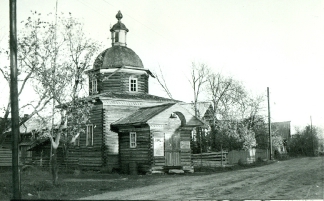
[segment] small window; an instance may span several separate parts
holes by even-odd
[[[119,42],[119,32],[115,32],[115,42]]]
[[[130,132],[130,148],[136,148],[136,132]]]
[[[130,77],[129,82],[129,91],[133,92],[137,92],[137,79],[138,78]]]
[[[92,83],[91,81],[92,87],[91,85],[92,89],[92,93],[97,93],[98,92],[97,89],[97,79],[92,79]]]
[[[86,132],[86,146],[93,146],[93,125],[87,125]]]

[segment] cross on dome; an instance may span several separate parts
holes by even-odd
[[[119,22],[123,17],[122,13],[120,11],[120,9],[116,15],[116,19],[117,18]]]
[[[121,11],[117,11],[119,12],[116,15],[116,17],[118,21],[114,26],[110,29],[112,42],[112,46],[127,46],[126,41],[126,35],[129,30],[126,27],[121,21],[121,20],[123,17]]]

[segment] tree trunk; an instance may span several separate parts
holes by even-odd
[[[57,156],[57,148],[52,147],[52,152],[51,163],[51,167],[52,179],[53,185],[56,185],[57,184],[58,176],[58,171]]]

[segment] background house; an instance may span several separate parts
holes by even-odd
[[[273,148],[281,154],[287,152],[287,144],[289,140],[291,137],[291,128],[290,121],[285,121],[283,122],[272,122],[271,125],[271,131],[273,136],[275,136],[279,137],[280,140],[282,140],[282,145],[277,147],[275,147]]]
[[[30,119],[20,126],[19,147],[19,159],[21,164],[31,162],[32,158],[32,152],[28,150],[37,141],[37,137],[42,129],[43,125],[42,125],[40,120],[35,118]],[[0,146],[0,166],[11,166],[12,164],[12,150],[11,129],[8,129],[6,133],[5,134],[5,138],[1,145]]]

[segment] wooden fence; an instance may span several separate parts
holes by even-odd
[[[239,151],[233,150],[228,153],[228,160],[229,164],[235,164],[239,163],[239,161],[244,164],[249,164],[254,162],[260,158],[262,160],[267,160],[268,156],[268,152],[267,150],[259,149],[252,149],[248,150],[241,150]]]
[[[0,167],[11,167],[12,165],[12,153],[11,149],[6,149],[0,148]]]
[[[224,165],[228,164],[228,152],[209,152],[211,153],[193,154],[192,155],[193,165],[196,167],[202,166],[205,167],[219,167],[223,164]]]

